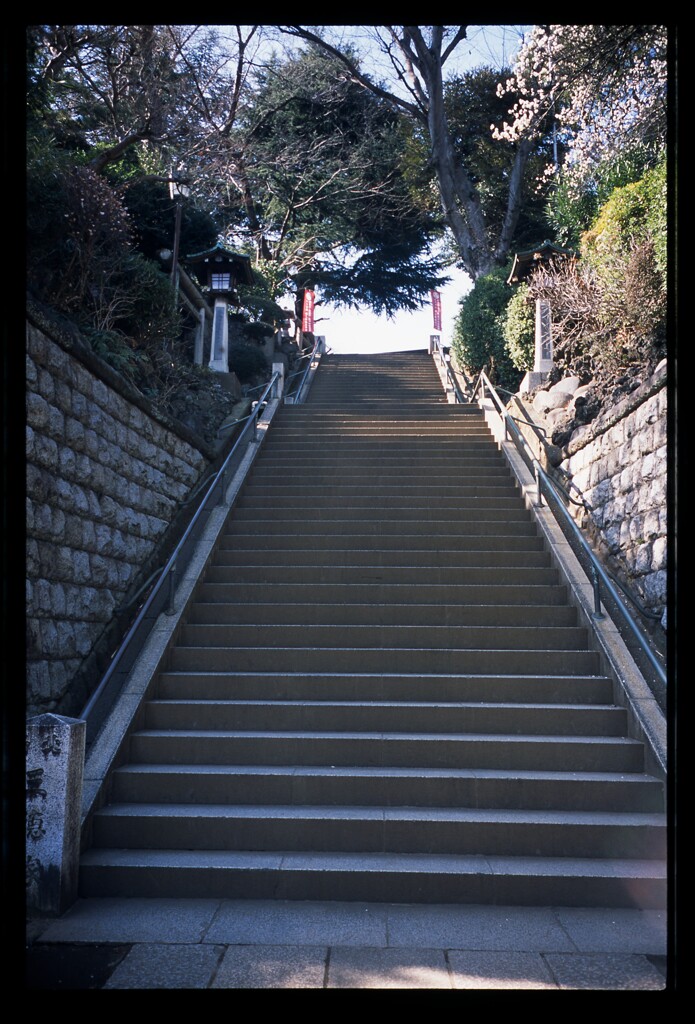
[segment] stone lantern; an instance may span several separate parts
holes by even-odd
[[[208,251],[188,256],[185,261],[197,278],[201,286],[207,290],[214,299],[211,349],[209,367],[217,372],[229,373],[228,348],[228,305],[239,306],[236,288],[240,283],[253,284],[253,276],[249,257],[233,253],[219,243]]]
[[[534,363],[533,370],[528,372],[520,386],[520,391],[530,391],[544,382],[553,366],[553,347],[551,313],[549,304],[537,297],[535,315],[535,330]],[[512,270],[507,280],[507,284],[517,284],[527,279],[540,264],[547,263],[554,258],[570,258],[576,255],[573,251],[561,248],[546,240],[537,247],[515,254]]]

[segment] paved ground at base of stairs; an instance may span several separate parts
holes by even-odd
[[[667,955],[666,912],[613,909],[497,907],[255,901],[202,899],[101,899],[80,900],[60,918],[33,918],[27,922],[26,987],[33,990],[120,989],[213,989],[236,988],[292,989],[599,990],[667,990],[675,984],[673,962]]]

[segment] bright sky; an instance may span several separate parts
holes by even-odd
[[[442,332],[435,332],[433,325],[432,305],[429,301],[418,312],[397,314],[393,319],[377,316],[368,310],[338,309],[317,304],[316,313],[315,334],[325,336],[327,346],[337,354],[392,351],[427,348],[431,334],[439,333],[444,345],[450,345],[454,321],[459,311],[458,302],[471,288],[471,281],[462,271],[451,270],[452,282],[440,290],[442,310]]]

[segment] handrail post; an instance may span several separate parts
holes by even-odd
[[[168,596],[166,612],[167,615],[173,615],[175,612],[175,589],[177,570],[177,562],[174,560],[168,575]]]
[[[538,462],[534,460],[534,471],[536,486],[536,498],[535,507],[542,507],[543,505],[540,470]]]
[[[217,503],[217,508],[225,504],[227,484],[227,470],[223,468],[220,478],[218,482],[219,492]]]
[[[591,564],[590,569],[590,574],[592,583],[594,600],[594,611],[591,617],[596,620],[601,620],[605,617],[601,610],[600,579],[595,565]]]

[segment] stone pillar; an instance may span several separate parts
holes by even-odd
[[[548,303],[536,298],[535,317],[534,356],[534,365],[533,370],[527,371],[519,387],[519,393],[530,392],[547,380],[550,371],[553,367],[553,353],[551,311]]]
[[[553,367],[553,353],[550,305],[546,302],[537,298],[536,303],[535,334],[534,373],[548,373]]]
[[[227,303],[224,298],[216,297],[214,307],[212,330],[211,351],[209,365],[210,369],[225,373],[229,373],[228,356],[228,328]]]
[[[281,362],[272,362],[272,374],[279,373],[279,377],[274,386],[271,397],[275,399],[281,398],[284,390],[284,385],[285,365]]]
[[[199,310],[199,324],[196,333],[194,348],[194,364],[202,367],[203,361],[206,315],[205,310],[202,306]]]
[[[47,713],[27,721],[26,746],[26,873],[27,906],[40,912],[59,915],[77,899],[81,811],[86,729],[86,721]]]

